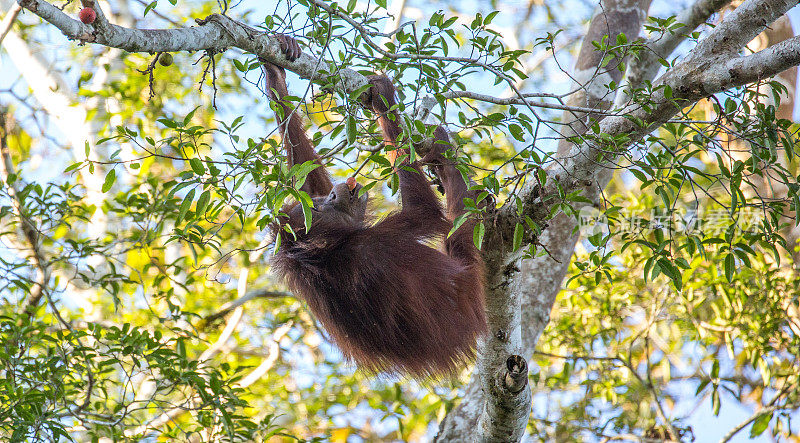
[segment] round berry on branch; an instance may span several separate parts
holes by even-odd
[[[169,66],[173,64],[173,56],[169,53],[162,53],[159,57],[158,62],[163,66]]]
[[[91,24],[95,21],[97,16],[95,10],[89,7],[83,7],[79,12],[78,16],[81,22],[85,24]]]

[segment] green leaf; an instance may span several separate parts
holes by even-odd
[[[721,408],[721,402],[719,393],[718,389],[714,389],[712,393],[712,411],[715,416],[718,416]]]
[[[682,276],[680,272],[676,266],[666,258],[659,258],[657,262],[663,273],[672,280],[673,283],[677,290],[680,290],[682,286]]]
[[[695,393],[695,396],[699,395],[703,390],[710,382],[710,380],[708,379],[702,379]]]
[[[449,232],[447,236],[448,237],[452,236],[456,231],[468,218],[468,214],[461,214],[461,215],[457,217],[454,221],[453,226]]]
[[[357,128],[356,121],[354,117],[350,115],[347,118],[346,126],[346,130],[347,144],[351,145],[356,142],[357,132]]]
[[[296,185],[298,188],[302,186],[310,172],[319,167],[319,164],[312,160],[310,160],[302,164],[293,166],[289,176],[294,177],[298,180]]]
[[[153,1],[145,7],[142,17],[145,17],[148,13],[150,10],[154,9],[157,5],[157,1]]]
[[[641,170],[635,169],[629,169],[628,171],[636,177],[641,183],[647,182],[647,178],[645,174]]]
[[[485,233],[485,227],[483,222],[479,222],[475,227],[473,231],[473,241],[476,247],[476,248],[480,249],[482,244]]]
[[[81,162],[76,162],[71,164],[62,172],[67,173],[68,173],[80,167],[83,163]]]
[[[735,259],[734,254],[730,253],[725,256],[723,267],[724,267],[725,276],[728,282],[732,282],[734,277],[735,269]]]
[[[189,161],[192,170],[198,175],[204,175],[205,173],[205,168],[201,160],[197,158],[191,158]]]
[[[280,249],[282,242],[282,236],[280,231],[278,231],[275,235],[275,244],[273,253],[276,254],[280,251]]]
[[[178,355],[182,360],[186,360],[187,357],[186,348],[185,342],[183,338],[178,338],[177,340],[176,347],[176,351]]]
[[[191,189],[187,194],[182,202],[180,207],[178,216],[176,220],[176,224],[179,224],[184,218],[191,206],[193,202],[195,194],[195,189]]]
[[[188,126],[189,123],[193,117],[199,107],[200,106],[196,107],[186,115],[183,121],[183,126]]]
[[[770,413],[765,413],[759,416],[754,422],[750,432],[750,438],[756,437],[760,435],[767,429],[772,418],[773,412],[768,412]]]
[[[307,233],[309,232],[312,224],[312,215],[313,211],[311,210],[312,206],[306,200],[301,200],[301,206],[303,211],[304,219],[304,225]]]
[[[115,169],[112,168],[107,174],[104,182],[101,189],[101,192],[105,193],[109,191],[113,185],[115,181],[116,176]]]
[[[508,127],[509,132],[510,132],[514,139],[523,142],[525,141],[524,136],[523,130],[522,129],[519,125],[515,124],[510,124]]]
[[[203,213],[207,205],[210,200],[210,192],[207,190],[202,193],[198,199],[195,211],[198,216]]]
[[[520,247],[522,243],[524,231],[523,225],[520,223],[516,223],[514,232],[513,245],[513,251],[517,251]]]
[[[159,118],[158,120],[157,118],[157,122],[161,123],[166,127],[172,129],[178,128],[177,127],[177,123],[173,120],[166,118]]]

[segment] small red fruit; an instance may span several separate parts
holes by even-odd
[[[81,22],[85,24],[92,24],[96,19],[96,12],[91,7],[85,7],[80,10],[78,15]]]
[[[346,183],[347,187],[351,190],[352,190],[356,187],[357,183],[356,178],[351,176],[347,178]]]

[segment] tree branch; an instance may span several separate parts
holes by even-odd
[[[458,98],[466,98],[499,105],[524,105],[548,109],[552,109],[583,113],[594,113],[604,115],[609,113],[605,110],[600,108],[591,108],[541,102],[528,100],[529,97],[556,97],[552,94],[543,93],[521,94],[522,97],[517,96],[508,98],[501,98],[468,91],[452,91],[441,94],[444,98],[450,100]]]
[[[797,4],[797,0],[747,0],[735,9],[712,31],[710,35],[701,41],[691,53],[691,58],[700,58],[719,55],[725,53],[732,54],[737,53],[759,34],[769,25],[786,13],[789,9]]]
[[[539,189],[538,183],[529,183],[521,193],[524,206],[523,215],[529,216],[541,226],[548,219],[551,206],[560,200],[560,196],[579,190],[590,199],[606,186],[611,176],[605,165],[617,156],[613,153],[622,151],[668,120],[684,107],[723,90],[743,85],[778,74],[790,65],[800,63],[797,52],[800,40],[793,38],[764,51],[745,57],[734,57],[733,53],[714,50],[715,57],[692,57],[672,68],[657,81],[655,86],[667,85],[674,93],[673,98],[664,97],[664,88],[656,88],[651,100],[654,106],[649,112],[632,104],[619,111],[620,116],[609,116],[599,122],[599,133],[609,136],[626,135],[626,142],[621,146],[603,146],[586,139],[562,155],[563,159],[548,170],[547,179],[544,189]],[[515,205],[508,203],[497,214],[491,239],[485,240],[487,246],[493,250],[511,249],[515,222],[518,218]],[[769,23],[762,21],[756,24],[747,23],[757,29],[738,30],[729,23],[742,21],[742,14],[731,14],[726,19],[727,26],[719,26],[708,38],[724,41],[725,35],[716,32],[739,32],[758,35]],[[560,215],[548,221],[557,230],[543,233],[543,238],[554,235],[561,241],[572,232],[575,222]],[[531,299],[545,304],[533,311],[546,320],[555,297],[540,293],[531,295]],[[782,9],[770,8],[771,14],[779,16],[795,2],[782,0]],[[769,3],[764,0],[750,0],[741,6],[749,10],[758,10],[758,4]],[[566,269],[557,273],[553,272],[549,281],[559,285]],[[756,72],[741,72],[742,66],[756,67]],[[547,322],[536,321],[542,329]],[[568,259],[572,252],[567,253],[560,257]],[[535,341],[526,341],[528,346],[535,345]],[[535,338],[541,329],[531,332]],[[495,240],[502,245],[492,245]],[[708,47],[704,40],[701,45]],[[637,126],[636,120],[643,123]]]
[[[605,183],[596,181],[608,162],[617,157],[609,151],[618,152],[643,138],[647,134],[668,120],[684,107],[724,90],[741,86],[776,75],[790,66],[800,64],[800,38],[795,37],[753,55],[742,57],[723,55],[712,58],[693,58],[677,65],[657,80],[652,97],[652,106],[648,111],[636,105],[630,105],[619,112],[622,116],[609,116],[599,122],[599,133],[612,137],[624,134],[628,137],[622,146],[604,146],[587,138],[574,148],[571,155],[548,170],[546,187],[540,190],[537,184],[529,184],[523,192],[524,214],[531,216],[534,221],[542,222],[546,219],[551,204],[559,200],[559,192],[564,194]],[[495,237],[507,248],[511,245],[513,229],[511,222],[517,218],[515,205],[510,201],[500,210],[496,219],[501,230]],[[663,86],[674,92],[670,98],[665,96]],[[755,72],[742,72],[745,67],[751,68]],[[750,0],[756,2],[765,0]]]
[[[548,253],[523,261],[519,264],[520,270],[514,277],[511,290],[522,294],[523,326],[522,332],[523,356],[532,355],[540,335],[549,321],[551,309],[567,272],[578,236],[575,231],[576,219],[560,212],[545,225],[540,223],[543,231],[537,240]],[[576,80],[583,82],[583,88],[567,101],[570,106],[593,104],[595,108],[608,109],[614,98],[605,96],[608,92],[602,82],[621,80],[622,73],[615,69],[600,76],[598,67],[606,56],[606,52],[595,48],[592,42],[601,40],[606,33],[614,36],[623,33],[632,41],[639,33],[650,2],[605,1],[593,19],[590,28],[581,45],[581,52],[575,66]],[[572,145],[566,137],[584,133],[589,119],[611,114],[600,112],[578,112],[570,111],[564,113],[564,120],[571,124],[564,129],[564,138],[559,141],[557,157],[558,161],[570,156]],[[587,186],[585,182],[581,184],[584,197],[595,202],[600,200],[599,187]],[[639,13],[633,13],[631,8],[638,8]]]
[[[613,102],[613,97],[609,97],[609,91],[605,85],[613,81],[619,83],[624,73],[616,68],[625,60],[618,57],[603,65],[603,61],[608,54],[608,50],[598,50],[593,43],[602,41],[604,36],[608,36],[608,42],[615,42],[618,35],[623,34],[632,40],[639,35],[642,23],[650,4],[650,0],[602,0],[581,45],[572,77],[575,93],[571,95],[567,104],[571,106],[608,109]],[[587,128],[590,120],[599,118],[594,113],[574,112],[566,112],[563,117],[565,125],[562,131],[564,139],[559,142],[558,153],[562,154],[570,150],[571,145],[566,138],[582,134]]]
[[[44,255],[41,250],[41,245],[39,239],[39,234],[35,226],[28,216],[19,196],[20,192],[18,179],[12,160],[8,143],[8,135],[11,123],[6,118],[6,113],[4,109],[0,109],[0,158],[0,178],[3,184],[7,185],[7,191],[10,197],[13,210],[19,220],[19,224],[28,249],[28,258],[36,272],[33,281],[33,287],[24,303],[23,314],[30,319],[35,314],[44,293],[44,288],[49,276]]]
[[[658,60],[668,57],[687,36],[699,26],[705,23],[712,14],[718,11],[732,0],[699,0],[676,16],[676,22],[686,25],[673,33],[666,33],[651,37],[643,44],[647,49],[640,54],[637,60],[631,63],[626,73],[624,82],[615,100],[615,107],[623,107],[630,98],[630,90],[639,87],[646,81],[650,81],[655,77],[661,66]]]
[[[513,355],[506,360],[506,367],[491,378],[489,386],[490,394],[486,402],[485,411],[479,418],[478,435],[478,441],[492,442],[505,441],[520,441],[523,436],[530,414],[521,414],[520,411],[530,412],[532,397],[532,393],[528,386],[528,371],[526,360],[518,355]]]
[[[800,36],[796,36],[769,47],[754,54],[729,59],[723,66],[704,72],[703,82],[712,86],[717,89],[723,90],[772,77],[785,70],[800,64]]]
[[[716,30],[698,45],[717,55],[713,57],[695,55],[673,67],[656,82],[651,99],[654,105],[648,111],[636,105],[630,105],[620,111],[618,115],[606,117],[599,122],[599,133],[610,136],[625,134],[628,138],[623,146],[606,147],[584,139],[560,162],[548,170],[546,189],[538,189],[538,183],[529,183],[523,191],[524,214],[531,216],[534,221],[541,222],[545,220],[552,202],[558,201],[559,190],[565,194],[597,185],[601,188],[605,186],[604,181],[597,181],[597,177],[605,168],[606,162],[615,159],[616,155],[609,155],[606,148],[620,150],[636,142],[672,117],[683,107],[716,93],[776,75],[794,64],[800,63],[798,48],[800,41],[797,37],[793,38],[753,55],[735,58],[733,53],[709,45],[706,40],[727,42],[726,38],[731,34],[758,35],[771,22],[746,20],[743,14],[730,14]],[[512,245],[514,222],[517,218],[514,202],[508,202],[498,213],[496,226],[498,231],[494,238],[502,243],[506,250]],[[781,8],[776,7],[777,2],[765,0],[748,0],[741,7],[748,11],[765,11],[766,17],[779,17],[797,2],[793,0],[780,0]],[[665,96],[663,86],[667,86],[674,93],[669,99]],[[758,63],[757,72],[740,72],[746,66],[755,68]],[[730,23],[739,23],[752,28],[740,29]]]
[[[726,443],[732,439],[735,435],[763,414],[772,413],[776,410],[781,409],[794,409],[796,406],[787,407],[776,404],[785,394],[791,388],[796,388],[796,386],[787,386],[775,395],[771,401],[760,410],[756,412],[732,429],[720,439],[720,443]]]
[[[230,47],[235,47],[263,58],[270,62],[290,70],[307,79],[321,82],[336,71],[339,81],[336,86],[345,93],[350,93],[367,84],[367,78],[351,69],[334,66],[330,71],[314,57],[304,53],[296,60],[290,61],[285,58],[276,39],[249,26],[225,16],[214,14],[199,22],[197,27],[169,29],[134,29],[122,27],[100,20],[100,12],[98,12],[98,26],[84,24],[70,17],[53,5],[43,0],[19,0],[20,5],[55,26],[70,39],[78,40],[83,43],[90,42],[131,52],[144,52],[211,51],[220,52]]]
[[[0,45],[10,30],[17,17],[22,9],[18,4],[14,4],[11,8],[6,14],[0,22]]]
[[[217,312],[208,315],[202,319],[199,328],[202,328],[223,317],[233,310],[243,305],[252,300],[260,298],[273,298],[292,297],[291,293],[280,291],[272,291],[264,289],[258,289],[260,290],[249,291],[243,296],[235,299],[222,305]]]

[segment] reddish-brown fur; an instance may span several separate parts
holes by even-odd
[[[447,197],[447,217],[418,163],[405,161],[397,168],[403,209],[370,226],[364,220],[365,198],[358,198],[357,191],[344,184],[333,187],[323,166],[310,173],[302,188],[314,198],[316,209],[310,230],[306,233],[297,219],[297,208],[291,208],[289,222],[297,233],[296,239],[286,234],[272,264],[293,291],[304,299],[346,357],[368,371],[408,374],[420,378],[453,374],[474,355],[475,340],[486,331],[483,264],[472,240],[473,221],[467,221],[444,242],[444,253],[429,246],[431,240],[444,238],[451,228],[453,219],[464,212],[463,197],[473,196],[457,169],[441,154],[451,147],[445,130],[437,127],[435,149],[424,158],[441,181]],[[280,126],[290,164],[319,159],[303,130],[298,116],[291,113],[293,107],[280,101],[286,94],[285,77],[281,68],[265,63],[264,67],[271,98],[282,104],[283,114]],[[387,145],[397,146],[402,130],[398,127],[394,86],[387,78],[375,76],[370,79],[372,86],[365,94],[365,104],[377,114]],[[280,36],[281,45],[288,58],[299,56],[299,48],[293,39]],[[400,148],[397,153],[402,156],[408,151]]]

